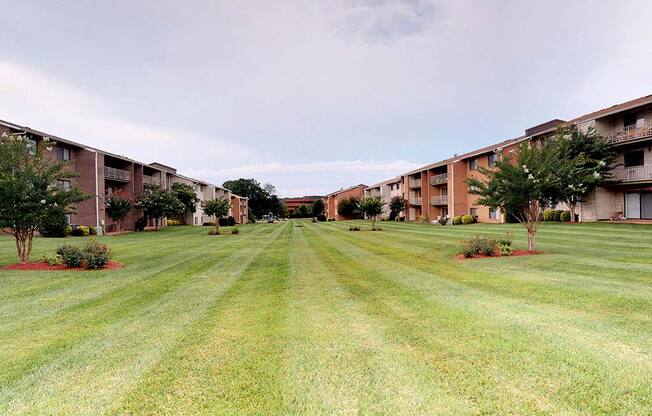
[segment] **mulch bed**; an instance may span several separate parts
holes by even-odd
[[[94,271],[84,268],[86,267],[71,267],[64,265],[50,265],[44,262],[32,262],[25,264],[13,264],[0,267],[0,270],[14,270],[35,271],[39,270],[50,271]],[[121,263],[111,261],[105,268],[101,269],[93,269],[96,270],[114,270],[123,268],[125,266]]]
[[[492,256],[488,256],[481,254],[476,255],[473,257],[465,257],[462,253],[455,256],[455,260],[470,260],[486,258],[507,257],[525,256],[545,254],[541,251],[533,251],[531,252],[526,250],[518,249],[513,251],[513,253],[509,256],[502,256],[498,253]]]

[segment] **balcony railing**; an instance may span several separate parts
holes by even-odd
[[[156,185],[160,185],[160,180],[157,178],[152,176],[144,175],[143,176],[143,183],[145,184]]]
[[[421,205],[422,203],[422,197],[418,196],[410,195],[408,198],[408,200],[409,204],[416,205]]]
[[[409,186],[412,188],[420,188],[421,186],[421,180],[419,179],[409,179]]]
[[[441,174],[435,175],[430,178],[430,181],[431,185],[438,185],[442,184],[447,183],[448,179],[448,173],[445,173]]]
[[[627,126],[621,130],[614,130],[609,137],[612,143],[620,143],[635,140],[652,136],[652,122],[647,122],[640,125]]]
[[[377,198],[381,197],[381,192],[376,190],[370,192],[371,197]]]
[[[107,179],[124,182],[129,182],[131,179],[131,172],[106,166],[104,168],[105,179]]]
[[[624,182],[634,182],[641,181],[652,180],[652,165],[643,165],[641,166],[625,167],[624,170],[619,170],[615,171],[611,179],[612,180]]]
[[[440,195],[436,196],[431,196],[430,201],[431,205],[448,205],[448,195]]]

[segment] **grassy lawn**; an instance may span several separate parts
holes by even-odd
[[[455,261],[459,240],[477,233],[514,232],[516,247],[525,248],[524,231],[517,225],[476,225],[449,227],[383,222],[384,232],[348,232],[348,223],[294,222],[243,226],[239,236],[208,237],[207,228],[172,227],[157,233],[136,233],[104,238],[126,269],[94,272],[44,272],[0,271],[0,415],[107,415],[386,414],[390,415],[543,414],[652,414],[652,226],[618,224],[544,224],[538,236],[538,248],[548,254],[539,256]],[[0,265],[16,262],[13,240],[0,236]],[[62,242],[55,239],[37,239],[33,260]]]

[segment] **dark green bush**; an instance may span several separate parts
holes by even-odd
[[[327,219],[325,215],[323,214],[321,214],[317,216],[317,220],[320,222],[325,222]]]
[[[89,236],[90,234],[90,228],[87,226],[80,225],[72,229],[71,234],[73,236]]]
[[[83,250],[84,255],[87,269],[99,269],[103,268],[107,266],[111,259],[111,254],[109,249],[107,245],[99,242],[96,240],[92,239],[84,245]]]
[[[466,225],[471,224],[475,222],[473,216],[469,214],[466,214],[461,217],[461,222]]]
[[[555,210],[554,217],[553,221],[557,221],[557,222],[561,221],[561,217],[562,211],[558,210]]]
[[[437,221],[440,225],[445,226],[448,222],[448,217],[446,216],[441,216],[437,218]]]
[[[231,234],[232,234],[236,235],[240,233],[240,230],[236,227],[231,230]]]
[[[203,224],[201,225],[206,226],[210,226],[214,227],[215,225],[215,223],[213,222],[203,222]]]
[[[570,211],[563,211],[560,216],[560,221],[565,222],[570,222],[571,217],[570,215]]]
[[[134,227],[136,231],[140,231],[140,232],[144,231],[145,228],[147,224],[147,221],[145,217],[140,217],[142,218],[137,219]]]
[[[462,216],[454,216],[453,221],[453,225],[461,225],[462,223]]]
[[[234,226],[236,222],[233,216],[229,216],[227,219],[227,226]]]
[[[218,219],[219,226],[227,226],[228,224],[228,219],[223,217]]]
[[[57,238],[66,237],[68,224],[66,214],[64,209],[57,207],[57,208],[50,210],[42,221],[38,230],[41,236],[51,238]]]
[[[65,244],[57,248],[56,252],[61,258],[63,262],[66,266],[73,267],[80,267],[83,263],[85,259],[85,254],[81,247]]]
[[[349,225],[349,231],[361,231],[361,228],[359,226],[355,225],[351,225],[350,227]]]

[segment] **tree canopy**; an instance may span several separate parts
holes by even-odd
[[[199,199],[196,194],[194,187],[188,184],[182,183],[175,183],[171,185],[171,190],[175,197],[180,201],[183,206],[182,218],[185,224],[185,214],[191,214],[196,212],[197,206]]]
[[[219,219],[224,217],[228,215],[230,210],[231,206],[230,200],[226,198],[216,198],[218,199],[207,200],[203,202],[202,207],[205,214],[212,217],[215,217],[215,228],[216,234],[220,234],[219,227]]]
[[[64,185],[64,181],[69,181],[79,175],[67,168],[67,162],[54,160],[49,154],[56,143],[45,138],[38,144],[27,135],[11,134],[3,134],[0,140],[0,228],[15,237],[17,253],[21,263],[28,263],[31,252],[34,233],[51,212],[62,209],[68,212],[74,212],[76,208],[75,204],[85,200],[89,197],[77,187]]]
[[[143,210],[143,215],[147,218],[151,218],[155,220],[155,226],[158,230],[159,222],[162,218],[167,217],[177,216],[184,212],[185,207],[172,191],[168,191],[157,185],[147,184],[144,188],[143,193],[139,195],[136,202],[136,206]]]
[[[359,211],[366,217],[371,219],[372,223],[372,230],[375,230],[375,224],[378,216],[382,214],[383,206],[384,208],[385,202],[381,198],[377,197],[364,197],[359,200],[358,205]]]
[[[351,197],[343,200],[338,202],[337,209],[338,214],[344,218],[350,219],[357,218],[360,216],[359,208],[358,204],[360,199],[355,197]]]
[[[251,179],[239,178],[241,179],[225,181],[223,186],[238,195],[249,198],[249,208],[256,218],[262,218],[262,216],[271,213],[276,216],[281,216],[283,212],[282,204],[278,196],[274,194],[276,190],[272,184],[266,183],[263,187],[256,179],[250,178]]]

